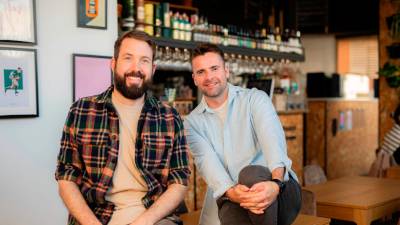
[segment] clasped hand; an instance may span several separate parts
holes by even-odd
[[[226,192],[226,196],[233,202],[240,204],[240,206],[247,209],[252,212],[256,214],[263,214],[265,209],[271,205],[276,199],[279,193],[279,188],[277,184],[273,182],[269,181],[260,182],[255,184],[250,188],[244,185],[238,184],[231,188]]]

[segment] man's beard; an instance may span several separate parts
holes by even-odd
[[[151,79],[147,80],[145,79],[145,75],[140,72],[141,71],[135,72],[133,71],[129,73],[125,73],[122,77],[118,74],[114,74],[114,84],[117,90],[125,97],[129,99],[133,99],[134,100],[139,98],[142,97],[145,92],[149,89],[149,85],[151,84]],[[127,77],[130,77],[128,76],[137,77],[143,80],[142,85],[140,86],[135,85],[131,85],[130,87],[127,86],[126,81]]]

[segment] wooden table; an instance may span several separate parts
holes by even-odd
[[[299,214],[295,220],[292,225],[329,225],[330,221],[330,219],[307,215]],[[181,215],[181,219],[182,219],[184,223],[182,224],[187,225],[198,225],[198,223],[200,215],[200,210],[193,212],[187,214]]]
[[[386,171],[386,176],[387,178],[391,178],[400,179],[400,166],[392,166],[394,167],[389,167]]]
[[[352,221],[359,225],[368,225],[374,220],[390,214],[400,209],[400,180],[396,179],[390,179],[357,176],[353,177],[346,177],[333,180],[321,184],[305,187],[305,189],[315,192],[317,204],[317,215],[322,217],[333,218],[343,220]]]
[[[295,220],[292,225],[329,225],[330,221],[330,219],[321,217],[313,216],[309,215],[299,214]]]

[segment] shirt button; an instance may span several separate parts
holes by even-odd
[[[112,133],[111,138],[113,141],[117,140],[118,136],[117,134],[113,134]]]

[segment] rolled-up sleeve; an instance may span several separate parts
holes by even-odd
[[[58,160],[55,175],[56,180],[66,180],[74,182],[79,185],[81,183],[82,173],[82,161],[78,151],[77,146],[75,139],[75,128],[74,126],[76,117],[74,107],[73,105],[69,111],[69,112],[64,126],[60,143],[60,150],[58,156]]]
[[[168,177],[168,184],[176,183],[188,186],[191,172],[189,166],[188,152],[189,147],[187,143],[185,132],[184,128],[183,123],[177,112],[174,111],[175,115],[175,136],[173,145],[173,149],[170,162],[170,167]]]
[[[289,179],[288,172],[290,170],[292,162],[287,155],[287,148],[286,144],[285,135],[281,124],[278,116],[274,108],[270,99],[264,92],[257,90],[253,89],[252,92],[253,92],[250,100],[251,106],[252,121],[258,141],[261,147],[269,170],[272,171],[277,168],[281,167],[285,167],[285,172],[284,179],[287,180]]]
[[[201,134],[198,127],[197,128],[194,121],[193,123],[194,118],[190,118],[188,117],[185,121],[185,127],[187,135],[188,142],[195,161],[195,163],[200,173],[205,180],[208,186],[212,189],[213,193],[213,197],[216,199],[220,197],[231,187],[235,185],[231,178],[227,172],[223,164],[210,144],[204,138]]]

